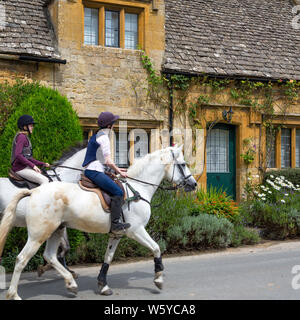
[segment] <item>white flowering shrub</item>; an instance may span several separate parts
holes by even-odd
[[[271,175],[266,180],[265,184],[258,185],[253,192],[256,198],[262,201],[281,204],[285,204],[291,201],[295,196],[300,197],[300,185],[297,184],[295,185],[283,176],[273,177],[275,176]]]

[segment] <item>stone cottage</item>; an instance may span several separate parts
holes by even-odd
[[[172,142],[183,142],[194,160],[192,166],[202,185],[224,186],[233,197],[240,201],[247,176],[260,175],[265,166],[277,168],[288,167],[300,167],[300,103],[296,93],[297,85],[300,78],[300,38],[297,15],[300,9],[295,1],[282,0],[156,0],[8,0],[0,2],[0,81],[20,79],[36,79],[66,95],[79,115],[86,139],[96,130],[96,119],[100,112],[109,110],[120,115],[121,119],[113,137],[113,152],[117,164],[126,167],[136,158]],[[142,62],[142,56],[151,58],[151,69],[162,74],[169,84],[163,88],[161,84],[154,86],[149,79],[149,69]],[[281,129],[270,133],[271,139],[268,143],[267,131],[283,125]],[[266,107],[272,104],[273,112]],[[169,129],[174,133],[170,140]]]

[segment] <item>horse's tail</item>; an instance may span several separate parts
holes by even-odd
[[[2,255],[2,254],[6,240],[8,234],[13,226],[16,216],[16,208],[20,200],[24,198],[25,197],[30,196],[32,192],[32,190],[27,190],[27,189],[20,192],[16,195],[14,197],[12,200],[8,205],[5,210],[3,214],[0,226],[0,260]]]

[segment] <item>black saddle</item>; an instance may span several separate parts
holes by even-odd
[[[20,176],[15,172],[11,169],[10,168],[8,175],[9,175],[9,179],[12,184],[19,188],[22,188],[33,189],[39,186],[39,184],[33,182],[25,179]]]

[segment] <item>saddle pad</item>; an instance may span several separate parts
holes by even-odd
[[[86,191],[95,192],[98,196],[100,200],[101,204],[103,208],[106,212],[110,212],[110,204],[109,202],[109,206],[105,200],[101,191],[99,188],[88,188],[84,186],[83,187],[82,181],[79,181],[79,184],[80,188]]]

